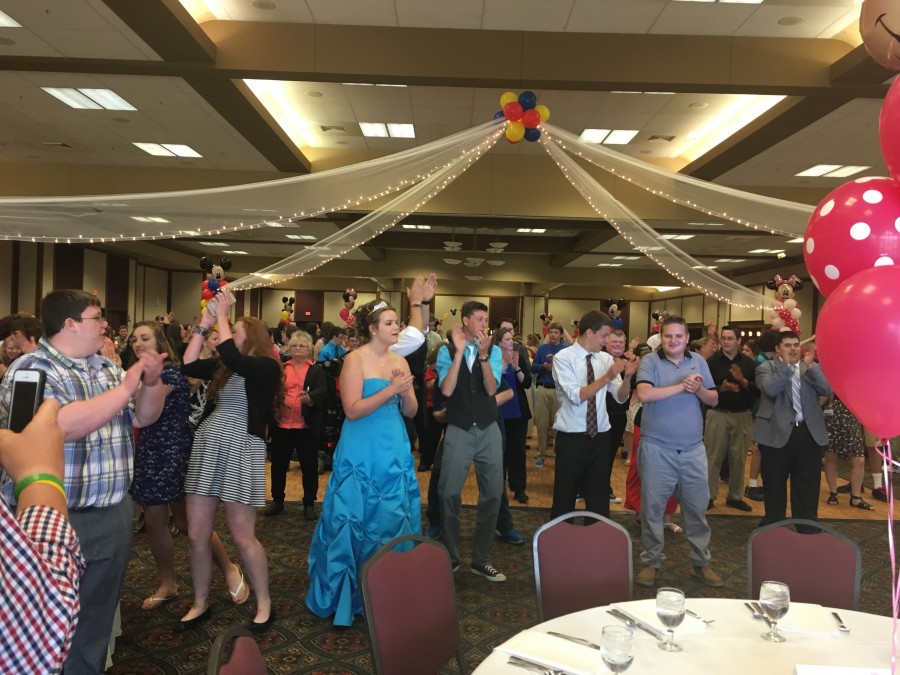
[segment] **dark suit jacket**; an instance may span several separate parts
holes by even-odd
[[[757,384],[761,394],[761,401],[751,436],[756,443],[778,448],[786,446],[792,431],[795,415],[792,401],[791,380],[791,368],[779,359],[772,359],[758,365],[755,372]],[[822,409],[819,403],[819,396],[831,396],[832,389],[818,364],[808,367],[802,360],[800,364],[801,388],[801,404],[804,420],[813,438],[818,445],[825,447],[828,443],[828,437]]]

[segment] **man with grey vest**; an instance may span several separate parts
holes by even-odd
[[[497,424],[498,414],[495,396],[501,377],[502,359],[499,347],[492,346],[487,334],[487,306],[477,301],[468,301],[461,306],[462,327],[454,327],[451,332],[450,344],[439,349],[436,365],[440,390],[447,399],[444,451],[438,490],[443,528],[443,542],[449,552],[454,573],[459,568],[460,516],[461,494],[470,466],[474,461],[479,491],[476,528],[473,539],[471,571],[491,581],[502,582],[507,578],[489,563],[488,554],[493,540],[503,487],[503,466],[501,433]]]

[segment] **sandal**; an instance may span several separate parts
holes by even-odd
[[[179,593],[177,592],[167,596],[146,598],[143,602],[141,608],[143,610],[151,610],[156,609],[165,604],[177,598]]]
[[[684,531],[682,527],[673,522],[664,522],[664,528],[675,534],[680,534]]]
[[[838,505],[839,503],[838,497],[836,492],[831,492],[827,500],[827,504],[832,505]]]
[[[851,496],[850,502],[850,506],[855,508],[859,508],[865,510],[873,510],[874,507],[869,503],[865,501],[860,497],[855,497]]]
[[[228,591],[231,597],[232,602],[236,605],[242,605],[249,599],[250,593],[249,587],[245,582],[244,576],[239,566],[237,567],[241,577],[240,583],[237,588],[233,591],[229,588]]]

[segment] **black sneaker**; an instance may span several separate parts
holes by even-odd
[[[727,499],[725,504],[729,507],[737,509],[741,511],[748,512],[752,511],[752,507],[748,504],[742,500],[735,500]]]
[[[756,487],[747,485],[744,491],[744,496],[748,499],[755,501],[764,501],[764,495],[765,493],[763,488],[756,486]]]
[[[501,582],[506,581],[506,576],[488,563],[478,564],[473,563],[470,568],[470,571],[475,574],[483,577],[492,582]]]

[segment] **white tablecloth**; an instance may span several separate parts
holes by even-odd
[[[784,632],[787,642],[771,643],[759,637],[768,629],[764,621],[754,619],[742,600],[689,598],[685,606],[707,619],[717,619],[705,631],[681,634],[676,628],[675,637],[685,650],[679,653],[666,653],[658,648],[653,637],[640,630],[635,630],[635,660],[628,674],[677,675],[719,674],[724,675],[794,675],[796,664],[809,664],[866,668],[890,668],[892,622],[890,617],[843,610],[838,611],[851,633],[838,633],[836,620],[830,627],[834,630],[815,634]],[[530,630],[554,631],[590,640],[599,644],[602,626],[623,624],[607,613],[608,607],[590,609],[548,621]],[[495,651],[474,671],[478,675],[521,675],[528,671],[508,664],[508,654]],[[645,614],[647,600],[616,604],[626,610],[631,606]],[[798,616],[814,614],[814,607],[796,603]],[[783,621],[789,624],[790,611]],[[604,667],[598,673],[608,672]]]

